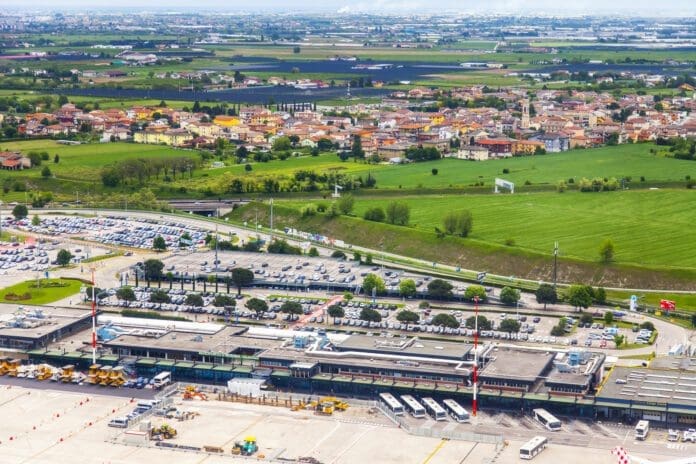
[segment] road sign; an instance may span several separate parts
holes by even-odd
[[[636,311],[637,309],[637,305],[638,297],[635,295],[631,295],[630,300],[630,310],[632,311]]]
[[[485,272],[479,272],[477,275],[477,281],[482,282],[485,278],[487,275],[487,273]]]

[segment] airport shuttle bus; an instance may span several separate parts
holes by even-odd
[[[560,431],[561,427],[561,421],[544,409],[540,408],[533,410],[534,418],[546,428],[551,431]]]
[[[445,408],[449,413],[452,418],[457,422],[462,423],[470,421],[470,416],[469,412],[462,407],[457,401],[450,399],[445,399],[443,402]]]
[[[380,393],[380,399],[388,408],[393,413],[398,416],[403,415],[405,411],[404,407],[392,394],[388,393]]]
[[[171,383],[171,372],[167,371],[163,371],[155,376],[153,379],[153,386],[156,388],[161,388]]]
[[[422,418],[426,416],[426,411],[424,407],[413,397],[409,395],[401,395],[400,399],[402,400],[406,408],[414,418]]]
[[[536,436],[526,443],[520,448],[520,459],[530,460],[534,458],[538,454],[545,449],[548,443],[548,439],[543,436]]]
[[[637,424],[635,428],[635,439],[640,440],[644,440],[646,439],[649,432],[649,421],[645,420],[640,420]]]
[[[447,420],[447,413],[433,398],[427,397],[421,399],[424,405],[426,410],[431,417],[437,421],[443,420]]]

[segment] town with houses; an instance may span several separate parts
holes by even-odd
[[[511,88],[492,92],[480,86],[456,89],[448,93],[448,98],[461,102],[496,101],[496,107],[442,107],[432,111],[441,92],[423,88],[396,92],[376,105],[363,104],[341,107],[317,107],[310,104],[296,104],[292,107],[242,106],[228,110],[229,115],[212,116],[206,113],[172,109],[165,106],[83,111],[68,102],[52,113],[36,112],[23,115],[2,115],[6,122],[16,121],[19,136],[28,138],[39,137],[65,138],[84,131],[99,134],[102,142],[123,141],[187,148],[212,148],[218,139],[224,139],[252,150],[269,150],[277,136],[295,136],[299,147],[316,148],[322,139],[328,140],[337,149],[349,149],[355,137],[359,135],[364,152],[376,162],[404,163],[406,150],[413,147],[436,148],[443,157],[480,161],[497,158],[559,152],[608,144],[635,143],[696,135],[696,95],[692,86],[683,84],[680,96],[657,99],[650,95],[627,94],[618,98],[609,93],[556,90],[538,90],[533,100],[526,90]],[[10,154],[3,154],[3,169],[27,168],[27,161]]]

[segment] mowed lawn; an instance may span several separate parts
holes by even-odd
[[[85,284],[77,280],[71,279],[41,279],[41,285],[57,284],[66,285],[58,287],[47,287],[35,288],[36,280],[26,281],[0,290],[0,303],[6,303],[29,304],[48,304],[65,298],[80,292],[81,287]],[[29,299],[17,301],[5,299],[7,295],[13,293],[17,295],[23,295],[28,292],[32,297]]]
[[[614,241],[617,262],[684,268],[696,268],[696,248],[692,245],[696,239],[696,209],[692,208],[696,199],[694,191],[684,190],[651,190],[592,193],[575,192],[484,195],[459,195],[406,197],[402,199],[411,206],[411,226],[430,231],[442,226],[442,219],[448,212],[466,209],[472,211],[474,223],[471,238],[477,241],[503,244],[511,238],[517,247],[550,254],[555,240],[559,242],[561,255],[593,261],[599,260],[599,245],[606,237]],[[367,199],[357,198],[355,202],[355,214],[360,216],[370,207],[386,205],[391,199]]]

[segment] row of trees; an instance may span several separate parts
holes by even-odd
[[[385,221],[390,224],[405,226],[410,222],[410,207],[406,202],[398,201],[393,201],[388,204],[386,208],[378,207],[374,207],[369,209],[364,213],[363,218],[370,221],[381,222]]]
[[[190,177],[195,169],[200,166],[200,162],[194,158],[186,157],[169,157],[165,158],[143,158],[122,160],[102,170],[101,175],[101,179],[104,186],[109,187],[113,187],[131,182],[135,182],[142,185],[146,180],[149,181],[153,176],[158,180],[162,174],[164,180],[176,180],[177,174],[182,175],[188,172]]]

